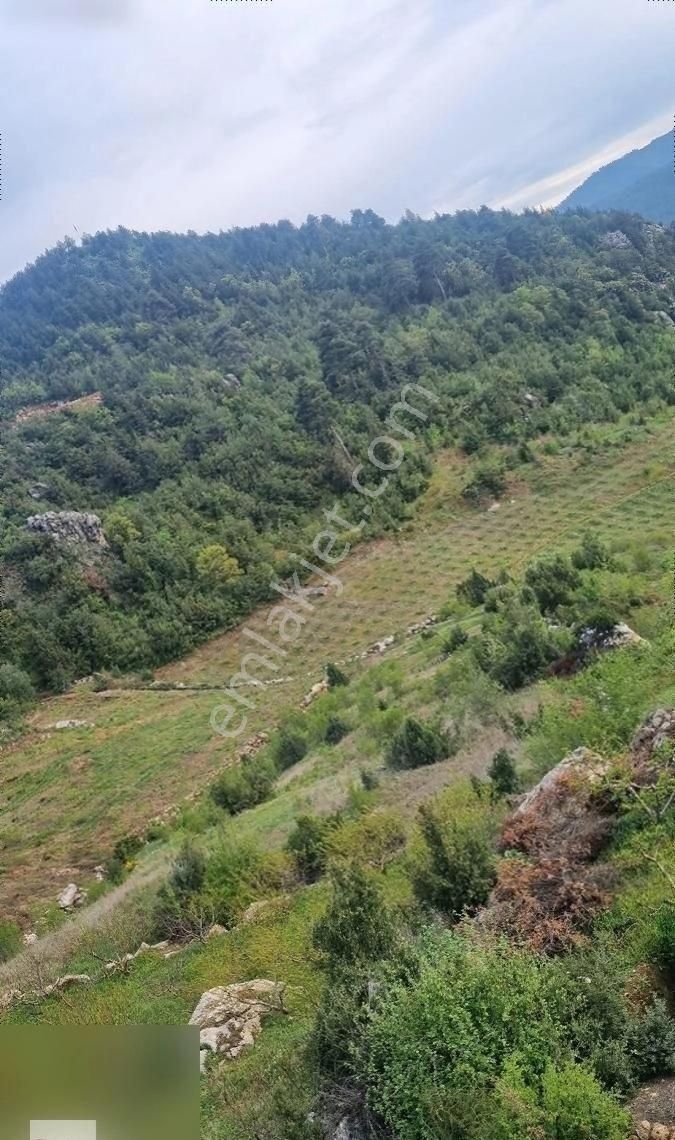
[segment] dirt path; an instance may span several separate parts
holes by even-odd
[[[149,865],[140,867],[129,875],[127,879],[91,904],[76,912],[58,929],[46,935],[10,961],[0,966],[0,987],[21,989],[34,987],[38,975],[44,983],[54,979],[73,955],[87,933],[98,928],[109,916],[118,911],[139,891],[159,884],[166,875],[170,861],[168,851],[156,854]]]

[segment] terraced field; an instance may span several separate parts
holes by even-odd
[[[253,645],[239,629],[217,638],[187,658],[157,673],[168,684],[189,686],[183,689],[91,692],[82,688],[42,703],[22,740],[4,750],[0,779],[0,838],[2,845],[0,908],[4,913],[28,917],[72,877],[85,878],[120,835],[142,827],[149,819],[199,790],[219,768],[229,763],[245,737],[274,724],[284,710],[297,704],[329,660],[345,660],[384,636],[403,633],[409,624],[438,609],[473,565],[487,571],[503,566],[515,571],[538,552],[570,546],[589,527],[621,545],[670,539],[675,502],[675,446],[672,420],[633,431],[629,440],[622,425],[595,433],[595,444],[550,455],[540,448],[537,463],[522,467],[497,511],[465,507],[459,495],[465,462],[455,454],[443,454],[415,519],[395,537],[359,548],[338,569],[343,588],[322,598],[280,671],[288,680],[251,691],[256,703],[240,740],[226,740],[212,733],[209,717],[220,696],[217,691],[189,691],[190,684],[224,687]],[[250,618],[249,628],[267,635],[268,607]],[[56,731],[52,726],[65,718],[86,721],[90,727]],[[368,669],[377,656],[350,665],[352,671]],[[394,658],[403,651],[400,641],[388,651]]]

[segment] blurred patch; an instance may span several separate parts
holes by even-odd
[[[199,1037],[197,1028],[177,1026],[94,1026],[0,1025],[0,1140],[199,1140]]]

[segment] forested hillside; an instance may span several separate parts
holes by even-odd
[[[675,234],[626,214],[493,213],[486,209],[423,221],[411,215],[392,227],[370,212],[356,211],[347,225],[325,217],[215,235],[140,234],[122,230],[59,245],[0,291],[0,472],[2,585],[0,608],[0,706],[9,717],[35,689],[62,689],[71,679],[101,669],[141,670],[173,658],[241,617],[269,595],[271,579],[291,572],[290,553],[305,551],[319,507],[343,498],[349,515],[351,474],[405,383],[420,383],[441,397],[363,536],[397,526],[427,482],[433,448],[454,443],[473,455],[493,440],[508,467],[528,462],[528,438],[616,416],[638,404],[653,411],[675,400]],[[103,520],[105,543],[71,543],[25,525],[28,518],[51,511],[96,512]],[[499,472],[483,471],[487,490],[499,485]],[[97,398],[69,407],[68,402],[89,394]]]

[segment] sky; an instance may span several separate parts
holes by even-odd
[[[300,223],[309,213],[348,217],[352,208],[371,208],[393,222],[408,209],[422,216],[485,204],[513,208],[553,205],[598,166],[672,128],[675,111],[675,5],[651,0],[0,0],[0,131],[2,138],[2,200],[0,204],[0,280],[4,280],[59,240],[121,225],[142,230],[216,230],[285,218]]]

